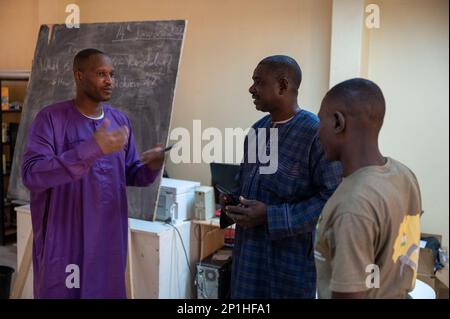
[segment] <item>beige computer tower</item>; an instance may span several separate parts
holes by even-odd
[[[198,220],[206,220],[210,219],[214,217],[215,209],[214,188],[209,186],[200,186],[195,189],[195,218]]]

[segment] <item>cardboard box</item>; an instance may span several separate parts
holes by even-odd
[[[444,287],[449,288],[449,267],[448,263],[447,263],[444,268],[443,268],[438,271],[437,271],[435,275],[437,280],[438,280],[442,283]]]
[[[429,285],[435,290],[437,298],[445,298],[446,295],[448,299],[448,263],[446,267],[440,270],[435,273],[434,270],[435,262],[432,250],[428,248],[420,248],[419,257],[418,267],[417,278],[422,281]],[[441,244],[442,240],[442,236],[435,234],[422,233],[420,238],[431,237],[435,237]]]
[[[434,267],[435,263],[432,250],[428,248],[420,248],[419,256],[419,260],[418,271],[417,270],[418,275],[430,276],[434,277]]]
[[[436,272],[435,276],[436,278],[436,284],[435,289],[437,296],[438,299],[449,299],[449,267],[448,263],[447,263],[444,268],[443,268]]]

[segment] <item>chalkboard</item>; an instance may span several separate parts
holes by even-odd
[[[139,153],[148,149],[158,142],[165,144],[168,138],[176,81],[186,24],[183,19],[173,21],[154,21],[80,24],[80,28],[68,28],[64,25],[41,25],[33,62],[31,75],[24,104],[13,160],[8,192],[8,198],[29,201],[29,193],[21,179],[21,165],[30,126],[37,113],[44,107],[57,102],[74,98],[75,94],[72,66],[75,53],[86,48],[95,48],[106,52],[111,58],[115,67],[116,81],[110,104],[122,111],[129,117],[135,134],[135,141]],[[144,188],[127,187],[129,213],[130,217],[151,220],[156,204],[160,178],[152,186]]]

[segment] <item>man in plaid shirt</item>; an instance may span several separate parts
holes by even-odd
[[[227,206],[228,197],[221,195],[221,202],[227,214],[236,224],[235,243],[233,253],[231,292],[231,298],[314,298],[316,290],[316,274],[313,253],[314,234],[316,223],[326,201],[332,194],[341,180],[342,170],[340,163],[327,161],[318,139],[319,121],[317,115],[299,108],[297,101],[298,90],[301,82],[301,70],[295,60],[287,56],[272,56],[264,59],[259,63],[253,74],[253,84],[249,89],[257,109],[270,114],[253,124],[256,137],[265,130],[269,137],[269,128],[276,128],[278,132],[278,167],[273,174],[265,174],[260,170],[265,166],[249,147],[249,136],[245,139],[244,152],[244,159],[240,169],[240,206]]]

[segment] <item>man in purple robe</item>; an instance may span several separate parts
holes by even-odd
[[[114,70],[111,59],[104,53],[95,49],[85,49],[75,56],[73,69],[76,86],[76,95],[75,99],[47,106],[38,113],[30,129],[27,148],[23,158],[22,171],[23,184],[30,190],[30,201],[34,239],[33,246],[34,298],[126,298],[125,277],[128,231],[128,220],[126,186],[148,186],[157,178],[164,161],[164,151],[159,145],[143,153],[139,159],[130,122],[124,114],[104,102],[110,99],[114,82]]]

